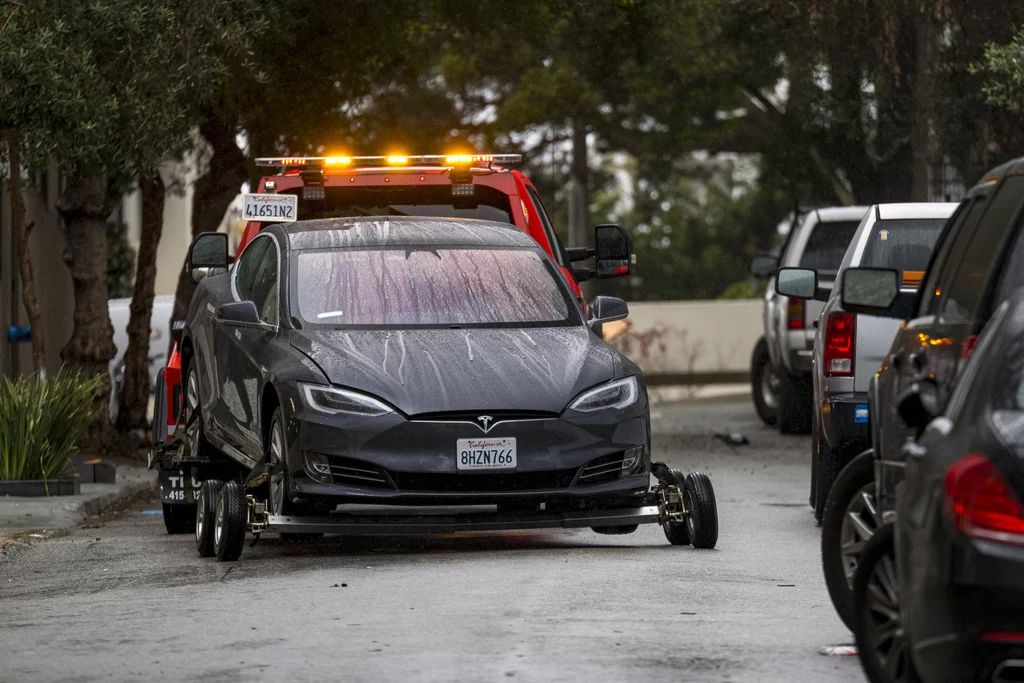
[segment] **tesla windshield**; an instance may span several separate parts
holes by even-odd
[[[521,327],[564,326],[580,324],[574,307],[549,265],[537,250],[530,249],[390,248],[377,249],[305,251],[298,254],[296,285],[293,298],[300,318],[306,323],[336,327]]]

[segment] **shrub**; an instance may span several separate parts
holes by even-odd
[[[0,378],[0,480],[52,479],[60,476],[69,465],[78,440],[92,421],[99,416],[98,404],[94,399],[101,386],[101,377],[89,377],[65,368],[49,379],[40,380],[36,376],[12,380],[6,377]]]

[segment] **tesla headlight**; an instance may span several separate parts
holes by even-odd
[[[309,384],[300,384],[303,400],[307,407],[328,414],[349,414],[370,417],[379,416],[394,412],[393,408],[375,398],[349,390],[329,386]]]
[[[636,402],[638,393],[636,378],[631,376],[624,379],[609,382],[585,391],[570,404],[568,408],[581,412],[592,412],[608,408],[623,409]]]

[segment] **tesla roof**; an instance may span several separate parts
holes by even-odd
[[[539,247],[529,235],[514,225],[489,221],[468,219],[383,216],[301,221],[278,225],[287,236],[291,249],[307,249],[410,246]]]

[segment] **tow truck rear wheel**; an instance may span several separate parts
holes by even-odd
[[[247,503],[245,494],[241,484],[235,480],[224,484],[217,501],[214,528],[214,548],[218,561],[236,561],[240,556],[244,547],[246,528],[246,509]]]
[[[270,465],[269,498],[268,502],[270,513],[274,515],[303,514],[308,511],[297,508],[288,498],[288,480],[286,451],[287,447],[283,427],[284,422],[282,409],[278,407],[274,413],[267,441],[268,461]],[[302,542],[316,540],[323,537],[323,533],[295,533],[283,532],[279,534],[282,540]]]
[[[663,526],[663,530],[668,541],[673,545],[690,545],[690,535],[688,526],[688,522],[684,520],[681,522],[666,522]],[[682,491],[684,490],[686,483],[685,477],[681,471],[677,469],[669,469],[665,479],[662,484],[677,487]]]
[[[683,493],[685,508],[687,512],[686,521],[690,541],[694,548],[703,549],[711,549],[715,547],[718,537],[718,525],[717,506],[714,491],[709,477],[704,472],[694,472],[687,476]]]
[[[215,514],[217,502],[222,486],[222,482],[217,480],[207,480],[202,483],[198,495],[196,508],[195,531],[196,548],[201,557],[210,557],[215,554],[214,543],[214,534]]]

